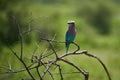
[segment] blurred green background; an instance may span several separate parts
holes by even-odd
[[[56,40],[60,41],[64,41],[65,39],[65,33],[68,28],[67,21],[70,20],[75,20],[76,24],[77,34],[75,41],[75,42],[79,44],[81,48],[81,50],[87,50],[93,54],[98,56],[106,65],[111,75],[112,79],[113,80],[119,80],[120,78],[119,73],[120,75],[120,57],[119,59],[120,48],[120,0],[0,0],[0,66],[8,66],[8,62],[9,63],[11,64],[13,69],[17,70],[23,67],[19,61],[11,53],[7,46],[8,42],[17,53],[20,53],[20,47],[18,35],[18,31],[16,27],[12,18],[12,16],[15,16],[20,25],[23,32],[27,30],[28,30],[30,24],[31,29],[35,29],[35,31],[28,34],[24,36],[24,56],[27,63],[30,58],[31,54],[37,45],[38,46],[39,46],[39,50],[37,51],[37,55],[38,54],[44,51],[46,47],[46,42],[45,44],[41,41],[40,40],[40,37],[51,39],[56,33]],[[88,80],[108,80],[107,76],[101,65],[94,59],[82,55],[80,56],[76,56],[68,57],[67,59],[79,66],[88,71],[90,75],[90,79]],[[28,74],[24,72],[25,73],[9,74],[0,74],[0,80],[19,80],[23,78],[29,78]],[[67,80],[84,80],[82,75],[76,74],[64,74],[64,79]],[[64,44],[56,44],[55,47],[58,52],[58,54],[62,54],[65,53],[65,49]],[[62,66],[63,71],[67,72],[76,71],[71,67],[63,63],[60,63]],[[55,80],[60,80],[60,79],[59,75],[55,75]],[[70,51],[74,51],[75,47],[71,45],[70,50]],[[53,72],[58,72],[58,70],[53,68]],[[0,72],[2,72],[7,71],[0,68]],[[45,80],[49,79],[48,75]],[[35,75],[37,79],[37,74],[35,74]],[[40,41],[39,45],[37,44]]]

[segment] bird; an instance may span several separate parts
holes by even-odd
[[[69,21],[67,22],[68,24],[68,30],[67,30],[65,38],[66,42],[65,41],[66,49],[66,53],[68,53],[68,50],[70,45],[74,40],[76,36],[75,21]]]

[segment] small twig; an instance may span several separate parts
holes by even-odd
[[[20,58],[19,57],[14,50],[10,47],[9,48],[9,44],[8,47],[12,53],[16,56],[19,61]]]
[[[9,71],[9,67],[5,66],[0,66],[0,69],[4,69]]]
[[[20,42],[21,46],[21,52],[20,56],[21,60],[23,56],[23,45],[22,32],[20,26],[20,25],[17,21],[14,15],[13,17],[14,21],[19,33]]]
[[[108,71],[106,66],[105,65],[102,61],[103,60],[101,60],[96,56],[87,52],[87,50],[82,50],[82,51],[74,53],[75,54],[71,53],[62,55],[60,58],[67,57],[65,56],[71,55],[75,55],[84,54],[90,57],[97,59],[103,67],[107,75],[109,80],[112,80],[110,75]]]
[[[56,36],[56,33],[53,38],[49,40],[50,39],[45,39],[41,38],[39,39],[44,40],[48,42],[52,50],[56,57],[57,60],[58,56],[55,49],[54,48],[52,44],[52,41],[53,43]],[[50,55],[51,55],[51,54],[50,53]]]
[[[38,46],[36,46],[32,53],[31,60],[32,63],[36,62],[34,60],[34,58],[37,59],[37,55],[36,57],[35,54],[36,50],[37,52]],[[39,44],[39,43],[38,42],[38,44]]]
[[[55,54],[57,60],[58,56],[52,44],[50,43],[52,42],[49,42],[50,46],[53,51],[54,55]]]
[[[39,72],[39,64],[36,68],[37,73],[39,76],[40,80],[43,80]]]
[[[21,62],[24,66],[26,70],[33,80],[35,80],[35,79],[29,70],[29,69],[25,63],[21,58],[20,60]]]
[[[65,43],[65,42],[53,40],[52,39],[40,38],[41,40],[53,42],[60,43]]]
[[[61,66],[59,64],[55,63],[54,65],[56,65],[58,67],[59,71],[59,72],[61,79],[62,80],[64,79],[62,73]]]
[[[77,49],[72,53],[75,53],[80,50],[80,46],[74,42],[72,42],[73,44],[77,46]]]
[[[44,55],[41,59],[47,58],[48,57],[54,54],[53,50],[52,52],[49,51],[50,54]]]
[[[45,71],[44,72],[42,76],[42,79],[46,74],[48,70],[49,73],[49,70],[51,67],[56,61],[55,59],[55,61],[51,61],[49,65],[47,66]],[[53,80],[55,79],[53,78],[52,78]]]
[[[24,61],[20,58],[19,57],[14,50],[10,47],[9,48],[9,44],[8,47],[11,51],[17,58],[24,66],[26,70],[33,80],[35,80],[33,76],[30,72],[27,66]]]
[[[1,74],[14,73],[18,73],[26,71],[26,69],[14,70],[13,69],[11,70],[8,69],[10,68],[3,66],[0,67],[1,68],[8,70],[10,71],[8,72],[0,73]],[[33,63],[27,67],[29,70],[35,69],[37,66],[31,67],[34,63]],[[39,65],[39,67],[40,67],[40,66]]]
[[[53,74],[49,71],[50,68],[47,70],[50,75],[52,79],[53,80],[54,80]],[[47,66],[43,63],[42,63],[45,68],[47,69]]]
[[[35,79],[31,73],[30,73],[29,69],[25,63],[22,59],[18,58],[19,60],[24,66],[26,70],[33,80],[35,80]]]
[[[99,60],[101,59],[96,56],[87,52],[84,53],[84,54],[90,57],[97,59],[103,67],[107,75],[109,80],[112,80],[110,75],[108,71],[106,66],[105,65],[101,60]]]
[[[54,40],[56,36],[56,33],[52,39],[51,38],[52,41],[48,41],[50,46],[54,53],[56,57],[57,60],[58,56],[51,42]]]
[[[82,72],[60,72],[63,74],[80,74]],[[55,75],[59,75],[61,73],[52,73]]]
[[[53,40],[51,39],[40,38],[41,40],[45,40],[49,42],[61,43],[65,43],[67,42]],[[73,44],[77,46],[77,49],[72,53],[75,53],[80,50],[80,46],[74,42],[70,42]]]
[[[64,59],[60,58],[59,57],[60,60],[72,66],[78,70],[78,71],[84,75],[85,79],[86,80],[88,80],[89,76],[89,73],[84,70],[83,70],[80,68],[79,68],[74,64]]]

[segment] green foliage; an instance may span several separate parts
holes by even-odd
[[[20,48],[19,42],[18,31],[11,16],[15,16],[20,25],[23,32],[27,30],[28,30],[28,24],[30,21],[30,25],[31,29],[35,29],[35,31],[30,33],[30,34],[24,36],[24,55],[29,58],[30,58],[30,54],[38,44],[38,40],[39,41],[41,42],[39,44],[40,48],[37,54],[39,54],[43,52],[47,45],[39,40],[41,39],[39,38],[41,37],[50,39],[51,38],[56,34],[56,40],[60,41],[64,41],[65,33],[68,27],[67,22],[69,20],[75,20],[76,22],[77,35],[75,41],[77,43],[80,45],[81,49],[86,49],[94,53],[99,56],[104,61],[111,73],[113,80],[117,80],[120,79],[119,75],[118,75],[120,71],[119,69],[120,63],[119,65],[120,59],[119,60],[120,42],[120,36],[119,38],[120,32],[120,10],[119,6],[120,2],[119,0],[73,0],[32,0],[25,0],[27,1],[21,0],[0,0],[0,48],[4,49],[0,51],[1,51],[0,62],[1,60],[0,65],[8,65],[7,63],[8,59],[12,64],[16,68],[18,69],[22,67],[21,64],[13,64],[18,62],[16,60],[14,57],[10,52],[5,46],[8,42],[18,53]],[[79,55],[79,57],[75,57],[67,58],[74,62],[81,67],[84,68],[90,72],[90,80],[107,80],[103,70],[98,70],[101,66],[96,62],[84,56],[80,57]],[[14,80],[19,79],[23,77],[22,73],[14,75],[13,74],[2,76],[4,75],[0,75],[0,79],[6,78],[4,79],[7,80]],[[63,44],[54,44],[55,48],[57,48],[59,54],[61,54],[65,52],[65,45]],[[75,74],[77,75],[72,75],[73,78],[71,78],[71,75],[64,75],[65,79],[65,80],[69,79],[74,80],[72,79],[76,80],[81,79],[77,76],[79,76],[83,78],[82,75],[79,75]],[[75,70],[69,66],[65,64],[63,64],[63,70],[71,71]],[[71,45],[70,51],[74,51],[75,47]],[[59,76],[56,75],[56,80],[60,80]],[[27,73],[23,73],[27,76],[28,77]],[[49,77],[45,79],[48,80]],[[8,78],[4,77],[8,76]],[[11,45],[16,44],[13,46]],[[4,63],[1,62],[4,61]]]
[[[112,25],[111,27],[111,21],[114,15],[115,15],[114,10],[113,10],[115,6],[112,6],[114,5],[110,3],[96,2],[96,4],[94,3],[87,3],[83,4],[83,6],[77,9],[77,10],[76,14],[81,17],[85,19],[86,21],[87,19],[87,23],[94,27],[97,31],[99,33],[103,35],[110,34],[111,33],[111,29]]]
[[[22,4],[23,6],[25,3],[23,4],[22,1],[10,0],[12,1],[5,0],[1,0],[0,3],[1,4],[0,7],[1,12],[0,15],[0,27],[1,25],[0,30],[0,37],[1,35],[0,40],[0,45],[3,46],[7,44],[7,42],[11,45],[13,45],[17,40],[18,42],[19,37],[18,39],[18,31],[16,27],[15,21],[14,21],[13,17],[16,16],[19,23],[22,24],[23,24],[22,20],[23,21],[24,14],[25,16],[27,13],[27,11],[24,6],[24,11],[22,8],[23,8],[21,5]],[[2,48],[1,46],[0,49]]]

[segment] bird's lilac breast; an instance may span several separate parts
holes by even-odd
[[[66,34],[66,40],[69,41],[73,41],[76,35],[76,31],[74,27],[70,27],[72,28],[69,28]]]
[[[76,34],[76,32],[75,27],[70,27],[68,31],[68,34],[72,36],[75,36]]]

